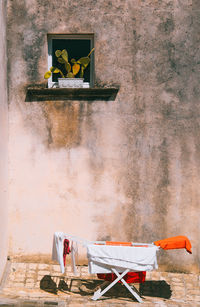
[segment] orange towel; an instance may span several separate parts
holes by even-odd
[[[162,248],[166,250],[169,249],[177,249],[184,248],[186,249],[188,253],[192,254],[191,248],[192,248],[191,244],[189,240],[186,236],[177,236],[175,237],[168,238],[161,240],[155,241],[154,244],[161,247]]]
[[[133,243],[131,242],[126,242],[110,241],[106,241],[106,245],[119,246],[127,246],[142,247],[148,247],[148,245],[146,244],[141,244],[133,245]]]
[[[111,245],[116,246],[114,245],[119,246],[132,246],[132,243],[130,242],[118,242],[110,241],[106,241],[106,245]]]

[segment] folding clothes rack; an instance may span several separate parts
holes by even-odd
[[[76,249],[75,245],[80,244],[87,248],[88,266],[90,274],[107,273],[115,273],[117,278],[113,281],[103,290],[100,288],[95,291],[92,299],[97,300],[119,281],[121,281],[124,285],[137,300],[139,302],[143,302],[137,290],[133,285],[129,286],[123,277],[129,272],[150,271],[157,268],[157,252],[160,248],[154,244],[138,243],[116,243],[116,246],[114,242],[96,241],[89,241],[57,231],[54,235],[53,244],[52,259],[59,262],[62,274],[64,273],[63,248],[64,239],[67,239],[72,242],[71,249],[71,254],[72,262],[75,274],[76,274],[75,256]]]

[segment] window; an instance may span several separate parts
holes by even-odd
[[[59,64],[55,55],[55,50],[61,50],[66,49],[68,53],[69,61],[71,64],[71,59],[79,60],[79,58],[87,56],[90,52],[94,46],[94,34],[62,34],[52,35],[48,34],[48,70],[52,66],[58,66]],[[84,87],[93,87],[94,83],[94,53],[92,53],[90,57],[90,63],[86,69],[84,73]],[[48,80],[48,88],[56,86],[58,77],[60,77],[59,74],[53,74]]]

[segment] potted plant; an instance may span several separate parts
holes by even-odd
[[[68,53],[66,49],[60,50],[56,50],[55,54],[57,58],[58,63],[62,64],[62,68],[57,68],[59,67],[53,66],[51,67],[50,70],[45,73],[44,78],[47,79],[52,75],[52,73],[60,74],[61,78],[58,78],[58,86],[62,88],[64,87],[68,87],[72,88],[76,87],[83,87],[84,73],[85,70],[88,66],[90,62],[90,56],[94,50],[94,47],[86,57],[81,57],[77,62],[74,58],[72,59],[71,60],[71,65],[68,59]],[[79,78],[77,77],[78,75],[79,73]]]

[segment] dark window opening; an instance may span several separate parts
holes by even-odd
[[[52,65],[57,67],[62,70],[63,66],[63,65],[58,62],[54,52],[57,50],[61,50],[66,49],[68,53],[68,59],[71,65],[71,59],[73,59],[78,60],[79,58],[87,56],[91,50],[92,49],[91,44],[91,40],[89,39],[52,39]],[[91,65],[91,61],[84,73],[84,82],[91,82],[90,78],[91,72],[90,74]],[[53,82],[57,82],[59,77],[61,77],[60,74],[53,74],[52,79]],[[79,72],[77,76],[78,78],[79,74]]]

